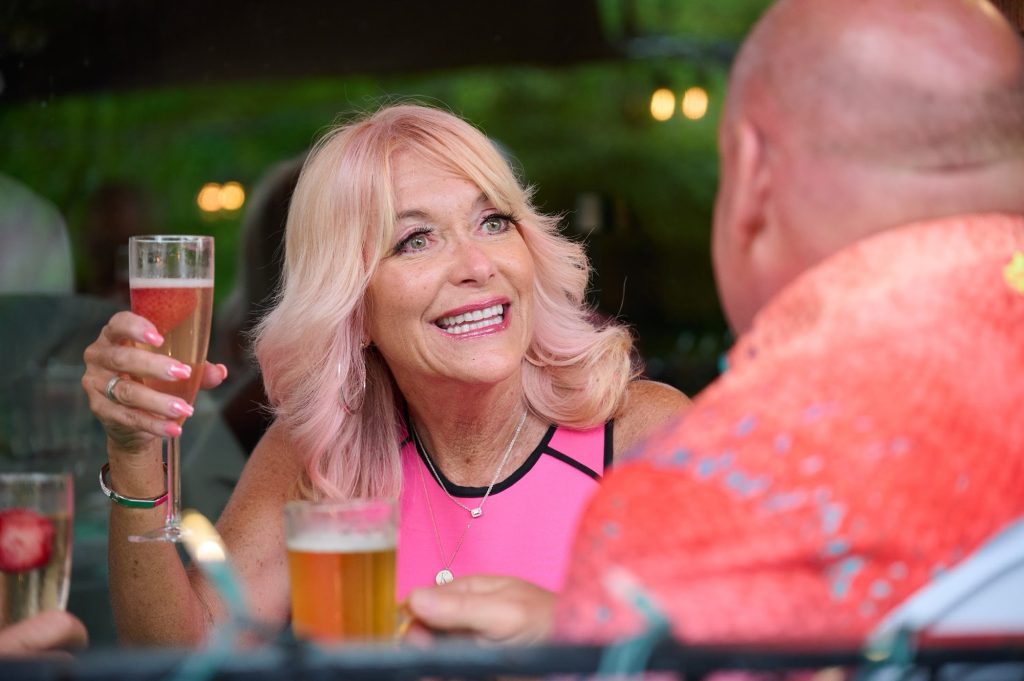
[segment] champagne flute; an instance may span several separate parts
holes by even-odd
[[[210,336],[213,294],[214,240],[208,236],[157,235],[131,237],[129,241],[129,273],[132,311],[153,323],[165,340],[162,346],[141,345],[146,349],[169,356],[192,367],[190,379],[180,381],[169,381],[152,378],[144,379],[145,385],[161,392],[172,394],[192,405],[199,389]],[[181,524],[180,445],[178,437],[168,437],[166,441],[167,513],[164,526],[142,535],[129,536],[129,540],[135,542],[154,541],[181,542],[185,531]]]
[[[72,551],[72,530],[74,514],[73,482],[70,474],[22,473],[1,473],[0,478],[0,626],[5,626],[30,617],[44,610],[65,609],[69,591]]]

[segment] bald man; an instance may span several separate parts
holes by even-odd
[[[727,373],[695,400],[695,407],[606,480],[586,513],[557,615],[557,630],[570,639],[602,641],[636,633],[646,625],[637,597],[643,593],[670,619],[675,636],[693,642],[862,641],[895,609],[1024,515],[1024,49],[1015,30],[984,0],[781,0],[756,25],[734,63],[720,135],[721,181],[714,212],[713,259],[723,306],[740,339],[730,353]]]
[[[647,625],[637,601],[641,593],[670,619],[676,637],[696,642],[861,640],[906,599],[964,560],[1024,513],[1024,50],[1020,38],[992,6],[981,0],[781,0],[766,13],[746,40],[733,67],[720,134],[721,175],[713,228],[713,258],[721,300],[739,340],[730,353],[728,372],[698,397],[692,409],[605,480],[583,521],[557,611],[543,594],[515,580],[482,576],[411,595],[409,606],[421,623],[501,641],[527,642],[548,636],[554,614],[557,635],[573,640],[603,641],[633,634]]]

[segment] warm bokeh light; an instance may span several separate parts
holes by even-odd
[[[709,101],[707,92],[701,87],[695,86],[687,89],[683,95],[681,105],[681,112],[687,119],[696,120],[703,118],[707,111]]]
[[[204,184],[197,196],[197,203],[201,210],[208,213],[213,213],[223,210],[232,211],[240,209],[245,201],[245,191],[241,184],[235,181],[231,181],[221,185],[213,182]]]
[[[221,208],[220,195],[221,186],[216,183],[207,183],[202,187],[197,196],[197,203],[200,209],[205,212],[215,212]]]
[[[651,95],[650,111],[653,118],[659,121],[665,121],[671,118],[674,112],[675,106],[675,96],[672,91],[666,88],[659,88]]]
[[[229,210],[237,210],[244,204],[245,198],[245,193],[242,185],[234,181],[225,183],[220,189],[219,194],[219,202],[222,209]]]

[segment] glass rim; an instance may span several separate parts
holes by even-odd
[[[178,243],[197,242],[207,240],[214,241],[213,235],[178,235],[166,234],[164,235],[140,235],[128,237],[130,242],[139,243]]]
[[[292,510],[335,510],[339,509],[356,511],[374,507],[388,506],[393,508],[397,507],[398,498],[390,497],[371,497],[367,498],[358,498],[343,500],[290,500],[283,505],[286,513]]]
[[[37,472],[0,472],[0,482],[69,482],[73,480],[72,474],[65,472],[59,473]]]

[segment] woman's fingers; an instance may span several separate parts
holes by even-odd
[[[203,367],[203,375],[200,386],[204,389],[211,389],[217,387],[227,378],[228,370],[224,364],[213,364],[207,361]]]
[[[541,642],[549,636],[553,619],[554,597],[552,593],[523,580],[508,577],[487,575],[473,575],[461,578],[446,586],[412,590],[408,599],[408,608],[419,623],[435,631],[445,631],[470,635],[480,641],[522,644]]]
[[[123,344],[127,342],[133,342],[144,343],[158,347],[163,344],[164,340],[153,324],[143,317],[127,311],[122,311],[113,315],[101,332],[101,338],[105,337],[111,344]]]
[[[34,616],[11,625],[0,628],[0,657],[17,656],[30,656],[58,650],[79,650],[86,647],[89,635],[80,620],[63,611],[44,611]]]
[[[148,351],[143,345],[160,347],[165,340],[149,320],[130,312],[119,312],[111,318],[98,337],[84,352],[86,370],[81,384],[88,396],[91,410],[103,424],[109,436],[122,447],[130,449],[142,448],[154,438],[180,435],[182,422],[193,414],[193,408],[186,400],[169,393],[178,383],[192,379],[194,368],[158,352]],[[227,367],[204,362],[201,368],[200,386],[207,389],[217,387],[227,376]]]
[[[180,422],[192,414],[192,408],[185,400],[143,384],[143,380],[158,386],[160,381],[170,386],[191,377],[192,368],[169,357],[143,349],[138,344],[162,345],[164,340],[149,321],[129,312],[120,312],[113,316],[95,341],[87,347],[83,355],[86,367],[82,380],[82,386],[88,397],[91,410],[104,426],[109,436],[122,447],[133,449],[144,447],[154,438],[179,435],[181,431]]]

